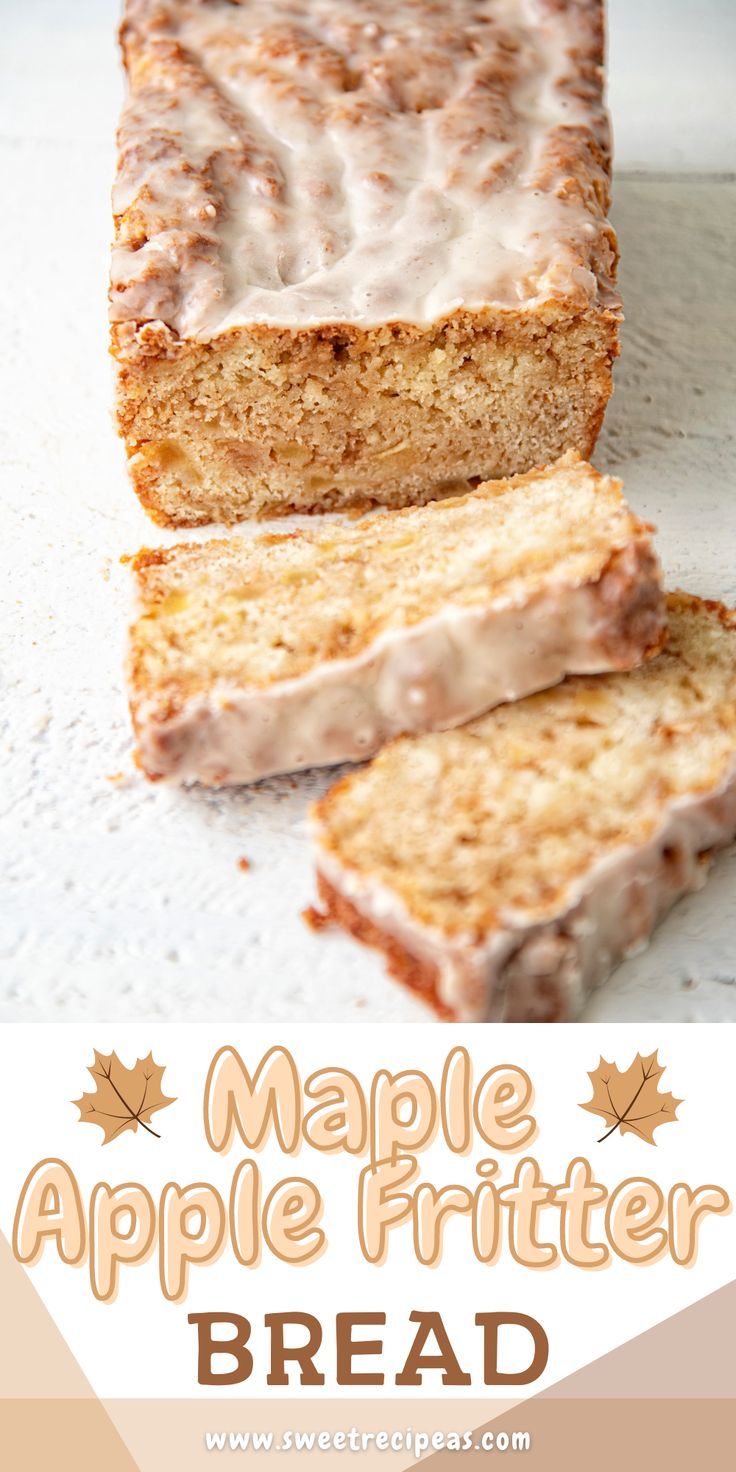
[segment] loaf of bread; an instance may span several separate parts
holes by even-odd
[[[480,487],[467,495],[397,512],[379,512],[343,527],[333,520],[318,530],[189,544],[141,554],[134,560],[140,610],[130,636],[129,686],[141,764],[148,775],[217,784],[252,781],[267,774],[368,756],[397,733],[450,727],[502,702],[552,684],[569,672],[631,667],[658,648],[664,629],[664,602],[649,530],[630,513],[617,481],[602,477],[571,452],[555,468]]]
[[[121,37],[130,90],[120,126],[111,293],[112,350],[117,363],[117,416],[136,490],[155,520],[180,526],[284,511],[333,509],[366,502],[396,506],[434,499],[458,479],[505,476],[550,462],[569,447],[590,454],[611,389],[611,362],[617,350],[616,243],[609,221],[609,131],[602,98],[603,0],[217,0],[126,0]]]
[[[712,850],[736,836],[736,612],[677,593],[668,599],[669,633],[663,653],[632,673],[572,679],[550,691],[498,709],[459,730],[397,740],[372,763],[336,785],[315,809],[319,890],[328,914],[359,939],[384,951],[393,974],[417,988],[445,1014],[464,1020],[550,1021],[571,1019],[619,960],[644,945],[657,921],[678,897],[704,882]]]

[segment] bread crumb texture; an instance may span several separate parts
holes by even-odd
[[[649,532],[628,509],[618,481],[600,474],[571,454],[556,466],[520,478],[484,484],[466,495],[390,514],[376,513],[360,522],[250,538],[239,537],[141,552],[134,563],[141,612],[131,631],[129,669],[131,687],[137,700],[155,692],[162,707],[173,709],[191,697],[227,683],[255,689],[300,676],[324,662],[355,657],[383,635],[411,627],[451,608],[488,608],[496,601],[522,607],[540,590],[563,590],[601,579],[617,553],[639,540],[648,544]],[[606,587],[615,605],[619,581],[612,570]],[[628,586],[620,586],[620,598],[630,598]]]
[[[551,919],[567,906],[578,882],[594,864],[623,847],[644,844],[654,836],[677,799],[717,791],[732,772],[736,758],[736,613],[720,605],[677,592],[668,597],[669,634],[663,653],[631,673],[571,678],[555,689],[497,709],[458,730],[395,740],[370,764],[337,784],[315,808],[319,846],[344,870],[385,888],[397,896],[412,920],[449,936],[480,940],[507,921],[529,925]]]

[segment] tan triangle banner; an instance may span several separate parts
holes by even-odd
[[[514,1450],[514,1442],[530,1440],[522,1461],[526,1472],[615,1472],[660,1466],[670,1472],[690,1472],[697,1466],[716,1472],[731,1466],[736,1445],[736,1281],[659,1324],[515,1408],[512,1416],[497,1413],[474,1433],[474,1448],[462,1458],[463,1467],[488,1466],[488,1453],[498,1441],[498,1450]],[[435,1472],[457,1471],[458,1461],[451,1453],[440,1452],[422,1461]]]
[[[83,1467],[95,1467],[108,1472],[139,1472],[103,1405],[96,1396],[64,1338],[20,1264],[15,1260],[8,1240],[0,1232],[0,1428],[1,1466],[11,1472],[80,1472]]]

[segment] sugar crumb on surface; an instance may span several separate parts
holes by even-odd
[[[330,915],[311,905],[301,911],[301,917],[305,924],[314,932],[318,932],[331,926],[333,922]]]

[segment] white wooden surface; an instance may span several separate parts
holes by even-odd
[[[424,1009],[385,978],[380,960],[339,936],[314,936],[298,917],[312,897],[310,856],[303,829],[308,802],[328,781],[321,775],[277,781],[240,793],[173,792],[144,784],[134,770],[119,671],[128,582],[118,556],[161,537],[136,506],[110,422],[105,306],[112,140],[121,89],[113,37],[116,5],[105,0],[4,0],[0,127],[3,194],[1,491],[3,507],[1,794],[0,1018],[128,1017],[404,1021],[425,1019]],[[660,526],[660,546],[669,579],[701,593],[736,600],[736,480],[733,431],[736,322],[736,185],[724,175],[733,164],[736,124],[732,98],[736,8],[727,1],[611,0],[611,90],[617,125],[619,174],[615,195],[627,320],[615,394],[596,457],[601,466],[623,475],[634,507]],[[723,857],[706,891],[680,905],[644,956],[622,968],[587,1010],[589,1019],[736,1020],[736,855]],[[252,861],[247,875],[236,867],[240,855]]]

